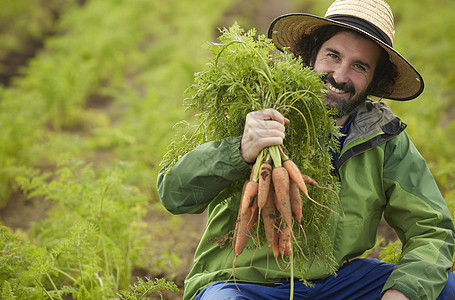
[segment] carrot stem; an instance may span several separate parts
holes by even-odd
[[[252,181],[257,182],[259,181],[259,175],[260,167],[262,164],[263,163],[266,149],[264,149],[260,151],[256,159],[256,161],[254,167],[252,171]]]
[[[269,146],[268,149],[272,160],[275,168],[281,167],[282,166],[282,162],[280,153],[279,148],[278,146]]]
[[[291,275],[290,282],[290,300],[293,300],[294,288],[294,273],[293,256],[293,252],[295,251],[291,251],[290,260],[290,277]]]
[[[281,107],[294,109],[302,118],[306,126],[307,132],[307,148],[311,147],[310,146],[310,131],[308,123],[306,118],[302,112],[300,110],[293,106],[289,105],[282,105]],[[313,127],[314,129],[314,122],[310,113],[310,116]],[[306,103],[304,102],[303,102],[308,110],[309,112],[309,109]],[[314,135],[316,136],[316,134],[314,131]]]
[[[283,146],[278,147],[279,149],[279,150],[281,157],[282,161],[285,161],[289,159],[289,157],[284,151],[284,150]]]

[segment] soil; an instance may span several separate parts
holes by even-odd
[[[34,57],[38,50],[43,47],[43,41],[41,40],[31,39],[24,42],[24,51],[20,52],[13,52],[8,54],[4,59],[0,61],[0,65],[2,66],[2,72],[0,72],[0,84],[4,86],[8,86],[11,84],[11,80],[16,76],[20,75],[19,70],[23,66],[25,62]]]
[[[175,300],[182,299],[183,293],[183,283],[186,276],[189,272],[193,263],[193,256],[200,239],[205,228],[207,217],[206,213],[198,215],[189,215],[187,214],[179,216],[161,216],[167,220],[166,225],[169,221],[175,226],[158,226],[153,229],[153,240],[159,240],[159,244],[149,245],[154,248],[150,252],[156,253],[161,256],[168,250],[173,252],[179,259],[179,263],[176,267],[166,265],[162,270],[162,274],[150,274],[148,270],[144,270],[136,269],[135,273],[144,272],[140,275],[152,278],[158,278],[163,277],[174,282],[180,289],[180,293],[164,293],[164,299]],[[156,216],[148,215],[146,218],[147,223],[150,224],[157,220]]]

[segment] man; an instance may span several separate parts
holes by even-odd
[[[334,157],[334,167],[341,184],[340,196],[345,216],[333,218],[331,233],[335,259],[339,267],[336,276],[316,262],[309,262],[309,286],[297,281],[294,287],[296,299],[413,299],[455,299],[455,276],[448,271],[452,265],[454,242],[454,228],[449,211],[425,162],[407,136],[403,122],[383,103],[366,100],[368,95],[398,100],[415,99],[423,91],[423,80],[416,70],[392,48],[394,30],[391,9],[383,0],[336,0],[329,8],[324,18],[305,14],[291,14],[277,18],[270,27],[269,35],[280,50],[287,47],[317,72],[323,74],[329,90],[325,98],[329,106],[337,109],[336,123],[346,135],[340,141],[342,148],[339,156]],[[228,184],[245,176],[260,150],[268,146],[281,144],[285,136],[285,127],[288,122],[279,112],[270,109],[248,113],[243,136],[203,145],[186,155],[174,166],[166,177],[159,175],[158,190],[164,206],[173,213],[199,213],[208,207],[207,228],[195,254],[194,267],[186,279],[184,298],[209,299],[289,299],[289,273],[268,265],[265,248],[249,253],[254,256],[254,264],[250,264],[251,256],[239,257],[235,271],[237,286],[228,281],[232,272],[232,251],[207,242],[234,226],[237,213],[216,197]],[[378,225],[382,214],[403,242],[402,256],[396,265],[383,263],[377,260],[355,258],[374,245]],[[201,157],[207,158],[204,167],[198,166]]]

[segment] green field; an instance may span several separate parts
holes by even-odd
[[[0,0],[0,298],[11,299],[135,299],[133,293],[149,287],[152,297],[181,298],[184,277],[192,263],[192,255],[204,225],[204,216],[172,216],[161,207],[155,188],[160,161],[175,134],[173,124],[193,116],[183,108],[184,91],[192,84],[194,73],[203,69],[210,56],[201,46],[208,41],[215,41],[221,27],[229,27],[236,21],[244,28],[257,28],[259,34],[265,34],[271,21],[282,13],[302,11],[323,15],[331,0],[249,1],[200,0],[196,3],[180,0]],[[408,125],[407,131],[428,163],[451,210],[455,213],[455,112],[453,95],[455,90],[455,17],[455,2],[450,0],[389,0],[395,14],[396,36],[394,47],[420,71],[425,81],[425,91],[417,100],[400,103],[385,100]],[[388,251],[385,258],[390,259],[394,254]]]

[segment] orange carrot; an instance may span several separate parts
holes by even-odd
[[[324,205],[319,203],[310,197],[302,174],[295,163],[290,159],[283,161],[283,167],[288,171],[290,179],[294,180],[300,189],[310,201],[333,212],[335,212],[333,210],[328,207]]]
[[[239,208],[238,214],[237,216],[236,223],[233,235],[232,244],[233,249],[235,248],[235,244],[238,232],[238,227],[240,219],[240,214],[241,208]],[[245,190],[247,185],[249,181],[247,180],[246,180],[243,185],[241,197],[242,200],[244,197]],[[241,204],[240,205],[241,207]]]
[[[259,212],[257,202],[257,197],[253,202],[253,204],[250,209],[251,209],[251,217],[247,225],[247,228],[250,236],[252,236],[251,233],[253,230],[254,226],[258,221],[258,216]],[[256,245],[257,248],[259,245],[259,239],[254,240],[253,238],[253,241]],[[253,264],[254,254],[251,257],[251,265]]]
[[[258,206],[261,210],[264,206],[267,201],[271,183],[271,179],[272,165],[268,162],[264,162],[261,166],[259,172],[258,194]]]
[[[255,224],[253,223],[254,215],[254,210],[251,208],[254,207],[256,202],[256,209],[257,207],[257,183],[252,181],[248,181],[245,186],[244,193],[243,197],[241,199],[239,211],[238,216],[233,244],[235,257],[234,262],[238,255],[242,253],[245,246],[248,240],[252,227],[251,223]]]
[[[262,210],[263,211],[262,218],[264,224],[265,234],[269,249],[271,248],[273,244],[274,234],[274,226],[277,218],[274,200],[274,196],[271,192],[268,196],[267,200]]]
[[[337,197],[341,210],[344,216],[344,212],[343,209],[341,205],[341,201],[337,193],[332,189],[327,187],[323,187],[318,184],[314,179],[309,176],[305,174],[301,173],[303,179],[305,183],[309,184],[314,187],[321,189],[325,189],[328,190],[333,193]]]
[[[267,201],[270,189],[271,183],[271,176],[272,166],[270,162],[271,161],[264,161],[261,165],[259,170],[258,189],[258,198],[257,203],[258,201],[259,213],[258,211],[259,217],[258,216],[260,222],[261,217],[261,213],[262,209]],[[257,236],[259,236],[259,225],[258,223],[257,232]]]
[[[290,179],[287,170],[283,167],[277,167],[272,170],[272,180],[275,191],[275,202],[277,209],[280,213],[285,223],[289,228],[291,237],[292,237],[303,256],[305,256],[296,238],[291,229],[293,225],[292,212],[290,202],[289,187],[290,189],[289,181]]]
[[[292,227],[292,213],[289,196],[289,177],[288,173],[286,169],[282,167],[275,167],[272,171],[272,180],[275,192],[275,204],[277,208],[284,220],[286,224],[290,227]]]
[[[308,193],[308,190],[302,177],[302,174],[299,169],[297,165],[290,159],[283,161],[282,166],[286,169],[288,173],[290,178],[297,184],[300,189],[307,197],[307,198],[311,199]]]
[[[258,207],[257,198],[258,197],[254,198],[251,204],[249,209],[251,210],[251,216],[249,220],[248,219],[247,228],[250,233],[251,232],[254,226],[254,225],[258,220]]]
[[[322,187],[318,185],[318,184],[314,179],[307,175],[302,173],[301,175],[302,175],[304,182],[318,188],[322,188]]]
[[[262,213],[262,218],[264,225],[264,229],[268,247],[267,256],[267,265],[266,278],[267,276],[270,249],[273,249],[275,234],[275,226],[277,215],[275,204],[274,194],[269,192],[267,200],[262,210],[263,214]]]
[[[302,218],[302,204],[300,192],[299,188],[295,182],[295,181],[291,179],[290,182],[290,201],[292,213],[294,214],[295,218],[300,225]]]
[[[234,251],[234,255],[232,271],[232,275],[235,283],[235,264],[238,257],[243,251],[246,245],[250,235],[251,230],[252,230],[257,218],[257,183],[250,181],[248,181],[245,186],[244,193],[243,197],[242,197],[238,214],[238,218],[234,235],[233,246]]]
[[[279,247],[281,256],[290,256],[292,251],[291,238],[291,231],[290,227],[286,226],[284,226],[280,229],[279,242]]]
[[[240,209],[240,213],[245,213],[245,212],[253,203],[253,199],[257,198],[258,188],[258,183],[253,181],[248,181],[245,187],[241,201]]]
[[[321,189],[325,189],[330,191],[334,193],[338,198],[338,196],[335,191],[327,187],[323,187],[318,184],[314,179],[307,175],[302,173],[302,177],[305,183],[309,184],[314,187]]]
[[[280,236],[279,237],[280,233],[279,231],[275,226],[274,231],[273,242],[272,246],[273,254],[277,265],[281,270],[281,267],[278,261],[278,259],[280,252],[279,244]]]
[[[235,258],[236,258],[242,253],[250,235],[249,224],[251,221],[253,217],[252,210],[248,208],[245,212],[240,214],[240,220],[239,218],[237,233],[236,238],[234,244],[234,250]]]

